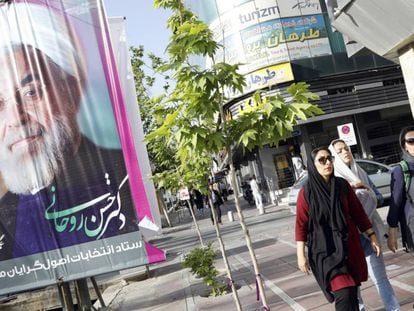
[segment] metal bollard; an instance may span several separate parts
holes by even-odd
[[[261,215],[265,214],[264,206],[263,205],[258,208],[259,212],[259,215]]]
[[[227,212],[229,222],[233,222],[234,221],[233,216],[233,212],[232,211],[228,211],[228,214]]]

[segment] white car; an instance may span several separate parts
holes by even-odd
[[[360,159],[355,160],[360,166],[369,176],[372,181],[383,196],[385,203],[389,199],[391,194],[390,190],[390,186],[392,167],[381,163],[370,160]],[[305,174],[295,182],[290,191],[288,195],[288,204],[293,214],[296,214],[296,205],[298,194],[300,190],[307,180],[307,174]]]

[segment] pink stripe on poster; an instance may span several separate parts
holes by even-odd
[[[145,242],[145,246],[148,258],[148,263],[154,263],[164,261],[166,260],[166,255],[165,251],[161,250],[147,242]]]
[[[97,36],[99,50],[102,62],[104,64],[103,68],[108,87],[108,90],[114,112],[123,152],[126,167],[129,177],[129,182],[133,199],[135,204],[137,217],[139,221],[146,216],[153,222],[153,218],[145,191],[138,160],[136,154],[131,131],[129,125],[124,99],[111,44],[110,43],[108,25],[104,15],[103,10],[94,10],[97,14],[92,17],[100,19],[98,25],[104,25],[104,28],[95,28],[97,33],[100,32]]]

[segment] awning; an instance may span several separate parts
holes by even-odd
[[[408,44],[414,42],[414,1],[388,0],[338,0],[338,7],[335,11],[335,19],[332,25],[338,30],[353,40],[363,45],[370,50],[377,54],[398,63],[398,50],[404,47]]]

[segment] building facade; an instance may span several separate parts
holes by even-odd
[[[300,155],[305,163],[307,156],[313,148],[328,144],[346,129],[351,129],[352,142],[352,151],[356,157],[369,158],[386,163],[396,163],[399,158],[398,133],[402,127],[413,123],[404,80],[399,66],[368,51],[361,54],[348,57],[343,36],[332,28],[325,1],[313,0],[185,0],[186,5],[208,24],[216,39],[222,46],[215,59],[233,64],[241,63],[240,72],[245,75],[247,86],[241,94],[226,94],[229,100],[225,107],[234,118],[248,102],[249,97],[256,90],[260,89],[269,93],[277,93],[287,97],[286,89],[293,82],[307,82],[310,86],[310,90],[320,95],[320,100],[316,103],[326,114],[299,123],[292,136],[276,148],[261,148],[248,157],[239,156],[238,171],[239,182],[254,174],[270,194],[269,198],[274,199],[277,190],[291,186],[294,181],[292,155]],[[207,59],[206,66],[210,66]]]

